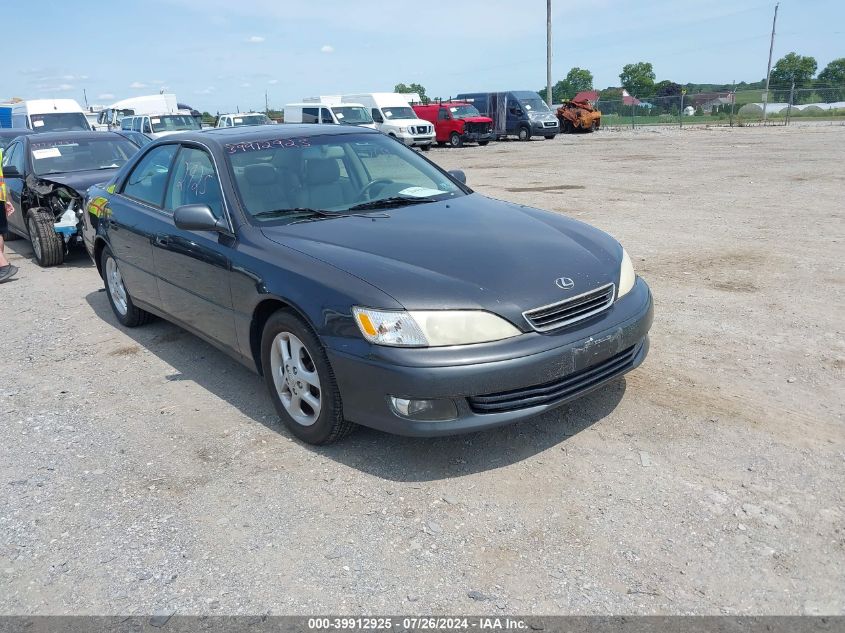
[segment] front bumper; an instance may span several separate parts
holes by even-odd
[[[494,140],[494,134],[491,130],[490,132],[465,132],[462,136],[462,140],[466,142],[470,142],[489,141]]]
[[[560,130],[559,124],[552,126],[545,126],[543,121],[536,121],[532,123],[532,134],[543,135],[547,135],[558,134]]]
[[[476,431],[500,426],[538,415],[560,406],[593,390],[639,366],[649,351],[648,333],[653,319],[653,302],[649,287],[639,278],[633,289],[605,312],[559,334],[527,333],[505,344],[497,343],[474,346],[472,351],[461,347],[439,350],[437,364],[414,362],[414,353],[422,350],[391,350],[406,359],[406,363],[391,362],[374,354],[363,358],[332,349],[327,350],[339,386],[346,420],[400,435],[423,436],[440,436]],[[595,380],[581,382],[582,386],[552,401],[501,411],[479,412],[478,402],[490,394],[500,394],[547,385],[551,381],[566,381],[567,377],[588,375],[592,369],[612,361],[620,353],[630,354],[624,365],[616,365],[612,373],[599,374]],[[424,421],[407,419],[395,414],[389,405],[389,396],[416,399],[452,399],[457,406],[458,418],[448,421]],[[501,348],[521,347],[531,351],[523,355],[512,353],[502,359]],[[484,359],[484,348],[489,348],[489,360]]]

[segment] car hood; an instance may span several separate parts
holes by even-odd
[[[119,168],[63,173],[46,174],[39,176],[30,173],[27,179],[27,185],[41,195],[48,195],[57,184],[76,191],[80,196],[84,196],[88,188],[93,185],[107,182],[112,178]]]
[[[458,120],[460,120],[469,123],[492,123],[492,119],[488,117],[482,116],[471,116],[469,117],[463,117]]]
[[[273,241],[306,254],[364,280],[393,297],[408,309],[484,309],[501,315],[527,330],[522,311],[565,299],[618,280],[622,249],[614,239],[597,229],[564,216],[471,194],[457,199],[386,210],[387,217],[344,217],[262,228],[264,235]],[[554,283],[563,276],[575,282],[565,291]]]

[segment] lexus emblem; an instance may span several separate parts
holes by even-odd
[[[574,281],[570,278],[566,277],[562,277],[555,280],[555,285],[564,290],[568,290],[574,288]]]

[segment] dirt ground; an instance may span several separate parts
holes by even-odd
[[[762,129],[647,129],[430,152],[430,157],[446,168],[462,168],[479,193],[562,212],[598,226],[621,240],[653,290],[656,304],[650,357],[640,369],[554,414],[491,432],[446,439],[407,439],[364,429],[328,449],[300,445],[278,424],[260,379],[191,335],[161,320],[132,331],[116,326],[96,271],[81,251],[61,268],[39,269],[26,242],[10,242],[6,250],[20,270],[19,280],[0,286],[3,345],[0,369],[0,614],[297,613],[845,614],[845,434],[843,430],[845,125]]]

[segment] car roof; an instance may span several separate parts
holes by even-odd
[[[338,136],[350,134],[382,134],[376,130],[355,126],[326,125],[312,124],[283,124],[279,125],[265,125],[224,128],[212,128],[199,131],[183,131],[178,133],[178,141],[194,141],[208,144],[210,140],[217,145],[222,146],[229,143],[320,136]],[[164,140],[171,137],[163,137]]]
[[[112,138],[113,139],[122,139],[123,137],[116,133],[107,131],[67,131],[63,132],[45,132],[29,135],[28,138],[35,142],[71,141],[78,140],[92,140]]]
[[[35,132],[26,128],[4,128],[0,130],[0,137],[5,138],[14,138],[18,136],[32,134]]]

